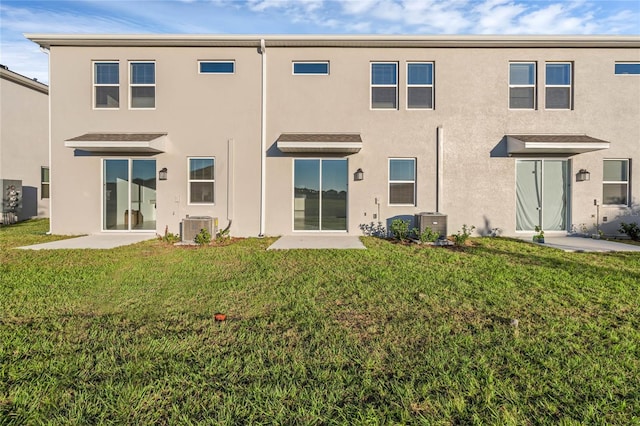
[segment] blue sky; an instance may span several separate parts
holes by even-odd
[[[0,62],[17,72],[47,83],[47,57],[37,46],[23,37],[22,33],[70,33],[257,34],[561,34],[640,34],[640,0],[162,0],[135,0],[32,1],[0,0]]]

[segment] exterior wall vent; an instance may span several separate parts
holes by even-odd
[[[214,219],[210,216],[191,216],[183,219],[182,224],[182,242],[194,242],[196,235],[198,235],[202,229],[206,229],[214,239],[218,230],[213,228]],[[217,225],[217,220],[214,221]]]
[[[441,213],[435,212],[422,212],[415,215],[414,220],[415,225],[422,233],[427,227],[436,232],[439,233],[441,238],[445,238],[447,234],[447,215]]]

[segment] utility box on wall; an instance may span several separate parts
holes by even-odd
[[[21,219],[20,216],[22,209],[22,180],[0,179],[0,189],[2,193],[0,209],[0,223],[5,225],[15,223]]]
[[[447,234],[447,215],[442,214],[437,212],[422,212],[415,215],[414,222],[416,227],[422,232],[427,228],[429,228],[433,231],[438,233],[441,237],[445,237]]]

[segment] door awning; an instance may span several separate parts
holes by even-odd
[[[280,151],[286,153],[336,153],[351,154],[359,152],[362,147],[362,140],[359,133],[282,133],[277,140],[277,146]]]
[[[507,141],[507,148],[509,156],[518,155],[573,155],[610,148],[611,143],[585,135],[565,134],[541,134],[539,135],[506,135]]]
[[[83,135],[69,139],[65,141],[65,147],[77,149],[92,152],[117,153],[160,153],[164,152],[167,137],[167,133],[88,133]]]

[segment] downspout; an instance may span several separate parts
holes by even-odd
[[[261,102],[261,172],[260,217],[260,222],[259,237],[264,237],[265,229],[265,225],[266,181],[266,102],[267,98],[266,73],[267,70],[266,65],[266,50],[265,39],[260,39],[260,50],[262,66],[261,85],[262,83]]]
[[[53,217],[52,213],[53,209],[53,198],[51,192],[53,186],[52,182],[53,178],[52,155],[52,143],[51,136],[52,132],[51,107],[51,64],[50,49],[40,47],[40,50],[48,56],[48,64],[49,86],[47,98],[48,96],[48,157],[49,179],[49,229],[47,233],[48,235],[52,234],[52,225]]]
[[[221,233],[226,233],[230,228],[233,220],[234,210],[234,196],[235,190],[234,173],[235,169],[234,146],[234,139],[228,139],[227,166],[227,216],[228,224],[226,228]]]
[[[436,166],[436,212],[440,212],[440,208],[442,207],[443,199],[443,148],[444,138],[443,127],[444,126],[440,125],[437,127]]]

